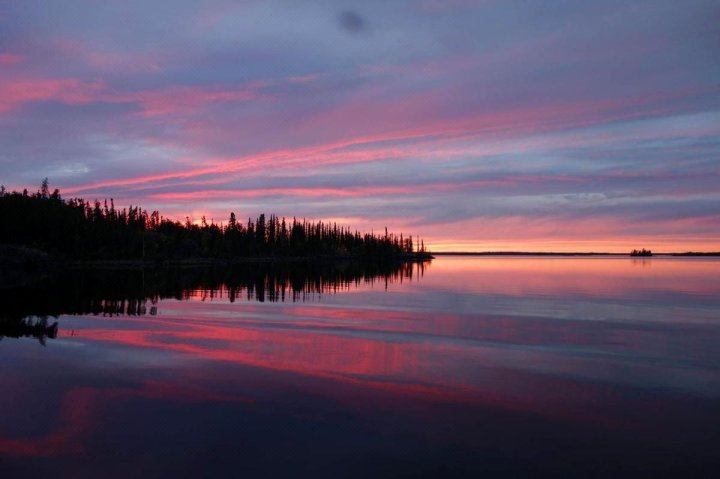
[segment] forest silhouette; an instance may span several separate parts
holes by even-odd
[[[157,211],[150,212],[138,206],[116,209],[113,199],[90,202],[77,198],[64,200],[57,189],[51,192],[46,178],[37,192],[31,194],[26,190],[9,192],[0,186],[0,244],[26,246],[60,257],[75,260],[172,260],[192,258],[329,257],[348,257],[394,259],[421,259],[429,257],[421,239],[389,233],[386,228],[383,234],[363,233],[335,224],[261,215],[244,223],[231,212],[227,221],[218,224],[203,217],[197,225],[188,217],[182,222],[165,218]]]

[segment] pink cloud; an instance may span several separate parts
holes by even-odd
[[[318,79],[320,75],[316,74],[307,74],[309,75],[296,76],[292,76],[287,78],[288,83],[309,83],[314,81]]]
[[[629,220],[619,217],[609,217],[565,218],[554,216],[539,217],[515,215],[498,218],[480,218],[454,223],[427,224],[422,227],[426,244],[431,250],[440,251],[584,251],[628,253],[633,248],[645,247],[657,252],[666,251],[716,251],[720,249],[720,244],[701,228],[716,225],[719,218],[715,214],[704,218],[692,218],[672,220]],[[628,230],[628,226],[648,233],[641,234]]]
[[[107,51],[95,49],[80,41],[66,38],[55,38],[47,41],[47,47],[55,52],[59,55],[81,60],[94,69],[101,70],[105,72],[117,71],[130,72],[156,71],[160,70],[159,59],[146,54],[136,53],[129,53],[118,51]]]
[[[209,190],[173,193],[156,193],[148,195],[148,198],[159,200],[183,200],[247,198],[271,196],[324,197],[362,197],[422,195],[430,193],[452,192],[493,186],[506,188],[523,187],[533,183],[541,183],[549,181],[558,181],[576,183],[587,181],[580,178],[565,176],[520,176],[465,182],[443,182],[427,184],[354,187],[303,187],[251,188],[241,189]]]
[[[224,88],[212,87],[208,88],[179,86],[158,90],[143,91],[130,93],[111,93],[104,96],[103,100],[115,103],[135,103],[139,105],[142,116],[151,117],[166,116],[181,113],[191,113],[202,107],[215,103],[241,102],[253,100],[259,97],[258,87],[238,88]]]
[[[24,103],[38,101],[57,101],[68,104],[75,105],[86,104],[95,101],[100,93],[106,88],[103,82],[95,81],[84,82],[76,79],[28,79],[16,80],[0,79],[0,113],[10,110]]]
[[[19,55],[8,53],[0,53],[0,65],[9,65],[19,63],[23,60],[23,57]]]
[[[165,116],[182,113],[188,114],[210,104],[248,101],[259,97],[260,84],[256,83],[243,87],[224,87],[220,86],[198,87],[175,86],[163,89],[132,92],[119,92],[110,88],[104,81],[84,81],[72,78],[41,79],[35,78],[23,79],[0,79],[0,113],[29,102],[44,101],[57,101],[71,105],[87,104],[96,102],[137,104],[141,115],[147,117]]]
[[[118,186],[131,186],[175,179],[187,179],[201,176],[258,171],[263,171],[270,164],[275,169],[300,169],[383,160],[409,158],[430,153],[445,159],[462,154],[484,155],[507,151],[511,146],[514,151],[533,148],[538,141],[547,142],[544,138],[527,145],[515,143],[509,145],[487,144],[487,140],[497,141],[510,138],[585,126],[647,114],[620,111],[630,106],[643,105],[646,100],[639,99],[628,102],[617,100],[596,102],[588,101],[525,109],[489,111],[455,119],[435,118],[421,114],[425,107],[413,106],[413,99],[387,105],[382,116],[380,105],[365,106],[358,102],[323,113],[304,122],[299,133],[311,139],[316,131],[336,130],[336,138],[310,146],[281,149],[235,157],[205,158],[204,162],[207,166],[159,174],[99,182],[66,188],[65,192],[74,193]],[[217,91],[187,92],[187,98],[174,104],[173,99],[182,97],[180,91],[171,91],[128,95],[123,99],[140,101],[147,116],[160,115],[208,102],[250,98],[253,93]],[[438,148],[444,141],[486,139],[480,146],[464,147]],[[359,123],[373,125],[372,130],[363,134],[361,127],[355,136],[345,136],[344,131],[357,131],[353,126]],[[215,134],[224,127],[208,124],[205,130]],[[192,144],[206,144],[208,139],[196,134]],[[387,143],[400,141],[420,143],[417,145],[391,145]],[[407,117],[421,118],[412,122],[396,120]],[[232,128],[234,135],[241,126],[237,125]]]

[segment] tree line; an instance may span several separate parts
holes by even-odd
[[[189,258],[290,257],[346,256],[384,258],[427,257],[423,241],[407,236],[388,233],[387,227],[383,234],[361,233],[336,224],[261,215],[243,222],[237,219],[235,213],[230,213],[227,223],[218,224],[203,217],[198,225],[188,217],[183,222],[162,217],[157,210],[150,212],[138,206],[116,209],[113,199],[90,202],[79,198],[63,199],[57,189],[51,192],[46,178],[36,193],[9,191],[0,186],[0,243],[22,245],[42,250],[55,255],[77,260],[122,259],[160,260]]]

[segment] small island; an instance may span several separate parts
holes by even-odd
[[[642,248],[641,250],[634,249],[631,251],[630,256],[635,257],[649,257],[653,256],[653,254],[651,250]]]

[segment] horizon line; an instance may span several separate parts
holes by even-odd
[[[630,256],[631,252],[606,252],[584,251],[565,252],[551,251],[437,251],[427,250],[432,255],[523,255],[551,255],[564,256],[581,255],[590,256],[594,255],[615,256]],[[681,252],[652,252],[652,256],[661,255],[706,255],[711,256],[713,255],[720,256],[720,251],[683,251]]]

